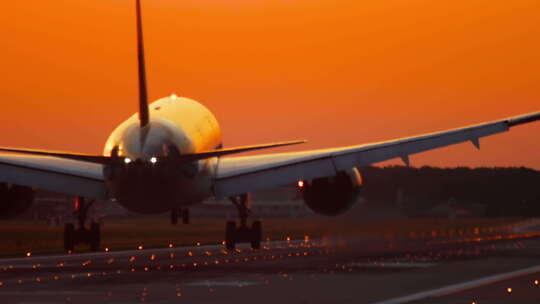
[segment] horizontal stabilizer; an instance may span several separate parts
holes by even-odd
[[[89,155],[85,154],[68,152],[56,151],[41,150],[27,149],[23,149],[4,147],[0,147],[0,152],[8,152],[24,154],[45,156],[49,156],[75,160],[83,161],[95,163],[104,164],[108,163],[111,159],[110,157],[97,155]]]
[[[178,160],[184,162],[210,158],[239,153],[257,150],[273,148],[298,144],[307,142],[303,140],[301,141],[291,141],[257,145],[237,147],[217,150],[191,154],[181,155]],[[65,159],[69,159],[101,164],[109,164],[113,159],[108,156],[92,155],[77,153],[58,151],[24,149],[5,147],[0,147],[0,152],[7,152],[43,156],[56,157]]]
[[[280,147],[301,144],[307,142],[304,140],[299,140],[297,141],[278,142],[276,143],[265,144],[246,146],[236,147],[198,153],[182,155],[179,157],[183,161],[188,161],[204,159],[215,157],[225,156],[226,155],[235,154],[252,151]]]

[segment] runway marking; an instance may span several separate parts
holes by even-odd
[[[437,265],[436,263],[406,262],[373,262],[369,263],[352,263],[345,265],[349,267],[368,268],[427,268],[432,267]]]
[[[401,297],[389,299],[373,303],[371,304],[397,304],[406,303],[431,297],[437,297],[444,296],[467,290],[472,289],[502,281],[539,272],[540,272],[540,265],[535,266],[519,270],[490,276],[466,282],[450,285],[444,287],[421,292]]]
[[[34,290],[30,292],[26,291],[2,291],[0,294],[3,296],[29,296],[33,297],[40,296],[69,296],[92,295],[97,295],[101,292],[96,292],[74,291],[36,291]],[[20,302],[23,303],[52,303],[50,302]],[[58,302],[53,302],[56,303]]]
[[[195,281],[197,282],[193,282],[185,284],[185,285],[190,286],[194,286],[213,287],[242,287],[259,285],[263,284],[258,282],[242,281]]]

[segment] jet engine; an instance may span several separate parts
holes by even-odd
[[[314,179],[311,182],[303,181],[302,190],[303,197],[306,204],[311,210],[318,214],[329,216],[336,216],[350,209],[357,200],[362,184],[362,178],[357,168],[352,168],[351,170],[338,172],[337,176]]]
[[[0,219],[9,219],[14,218],[20,215],[30,208],[34,200],[34,190],[28,187],[15,185],[10,186],[4,183],[0,183]]]

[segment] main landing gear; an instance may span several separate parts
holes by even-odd
[[[86,244],[90,246],[91,251],[98,251],[100,247],[100,225],[92,220],[89,230],[85,226],[89,208],[93,205],[94,201],[86,202],[84,198],[78,196],[76,199],[74,214],[77,216],[78,226],[76,230],[74,223],[66,223],[64,229],[64,248],[66,252],[74,252],[74,247],[78,244]]]
[[[228,221],[226,225],[226,233],[225,238],[226,248],[229,250],[234,250],[237,243],[247,242],[250,243],[253,249],[259,249],[262,237],[262,225],[260,221],[254,221],[250,229],[247,225],[247,219],[251,212],[248,206],[248,194],[243,194],[235,197],[230,197],[230,199],[237,208],[239,213],[240,225],[237,229],[236,221]]]
[[[189,224],[190,222],[190,214],[189,209],[185,208],[185,209],[180,208],[176,208],[171,210],[171,224],[174,225],[178,224],[179,217],[180,219],[181,217],[183,225],[184,224]]]

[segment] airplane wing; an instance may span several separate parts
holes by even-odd
[[[103,176],[103,166],[99,164],[77,160],[66,159],[54,157],[35,155],[5,154],[0,154],[0,183],[5,183],[14,184],[47,190],[60,193],[97,199],[107,199],[108,197]]]
[[[347,147],[296,152],[225,158],[219,158],[218,163],[214,191],[215,197],[222,198],[268,188],[294,183],[299,180],[310,180],[316,178],[334,176],[340,171],[348,170],[354,167],[360,167],[400,157],[408,166],[409,162],[409,155],[469,141],[476,147],[480,149],[480,138],[508,131],[511,127],[532,122],[540,119],[540,112],[529,114],[487,123],[439,132],[381,142]]]

